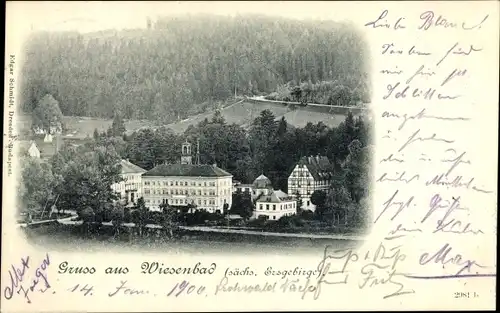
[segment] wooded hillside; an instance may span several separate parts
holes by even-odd
[[[128,119],[148,119],[166,123],[204,111],[215,101],[226,99],[235,95],[269,94],[285,84],[298,85],[305,82],[337,81],[351,90],[359,90],[360,98],[368,102],[369,89],[365,70],[367,51],[361,38],[349,25],[332,22],[303,21],[257,16],[222,17],[221,16],[193,16],[158,19],[150,28],[85,34],[73,32],[47,33],[38,33],[27,42],[22,78],[22,109],[28,113],[33,111],[41,97],[49,93],[57,100],[64,115],[112,118],[116,112]]]

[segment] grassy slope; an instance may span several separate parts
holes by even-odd
[[[248,126],[251,121],[259,115],[262,110],[268,109],[272,111],[278,120],[284,115],[288,123],[295,126],[301,127],[305,126],[308,122],[316,123],[322,121],[328,126],[335,127],[345,118],[345,114],[338,114],[319,112],[310,108],[304,108],[298,107],[293,111],[283,105],[270,103],[269,104],[245,102],[239,102],[224,108],[220,111],[228,123],[234,123],[245,126]],[[74,117],[66,116],[64,118],[66,126],[68,130],[67,134],[76,139],[82,139],[88,136],[92,137],[95,127],[101,132],[106,130],[111,126],[112,120],[83,117]],[[166,125],[168,127],[177,132],[183,132],[187,129],[189,125],[195,125],[206,118],[211,119],[213,112],[196,115],[179,122]],[[154,127],[154,123],[148,121],[128,120],[125,122],[128,134],[144,127]],[[18,132],[21,133],[29,129],[31,122],[30,116],[26,115],[17,115]]]

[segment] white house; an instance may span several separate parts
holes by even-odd
[[[302,157],[293,169],[288,179],[288,194],[293,196],[300,195],[302,202],[302,209],[314,211],[317,207],[311,203],[311,196],[314,191],[319,190],[327,191],[330,185],[333,172],[333,167],[328,158],[324,156],[310,156],[308,157]]]
[[[296,201],[293,197],[288,195],[280,190],[273,190],[269,194],[261,196],[256,202],[256,207],[254,213],[254,218],[264,218],[270,220],[277,220],[284,216],[290,216],[296,214],[297,210],[296,205]]]
[[[29,149],[28,148],[28,153],[30,157],[39,158],[40,158],[40,152],[35,142],[31,142]]]
[[[223,212],[225,204],[230,209],[232,202],[232,194],[233,188],[232,175],[215,165],[208,165],[192,164],[191,149],[191,145],[186,141],[182,146],[181,164],[165,164],[159,165],[143,174],[142,176],[143,190],[143,195],[146,207],[152,211],[156,211],[160,210],[160,204],[165,203],[178,208],[191,206],[190,210],[205,210],[211,213]]]
[[[120,199],[125,201],[127,203],[136,203],[137,199],[142,196],[142,174],[147,171],[138,166],[132,163],[127,160],[121,160],[121,176],[123,181],[114,184],[110,187],[120,195]]]

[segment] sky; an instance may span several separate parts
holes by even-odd
[[[34,30],[48,30],[59,31],[72,30],[82,32],[89,32],[108,29],[141,28],[145,27],[148,15],[154,20],[157,16],[184,14],[209,13],[224,15],[230,15],[250,13],[301,19],[305,18],[343,20],[338,1],[334,9],[331,2],[283,2],[279,1],[271,2],[149,2],[50,2],[16,2],[8,3],[7,10],[23,16],[22,21],[24,28],[28,27]],[[350,3],[350,8],[354,8],[360,4]]]

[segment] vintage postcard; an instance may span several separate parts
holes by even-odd
[[[3,312],[287,311],[354,310],[468,310],[496,308],[497,175],[498,169],[499,3],[495,1],[333,2],[37,2],[7,1],[5,59],[2,214],[1,305]]]

